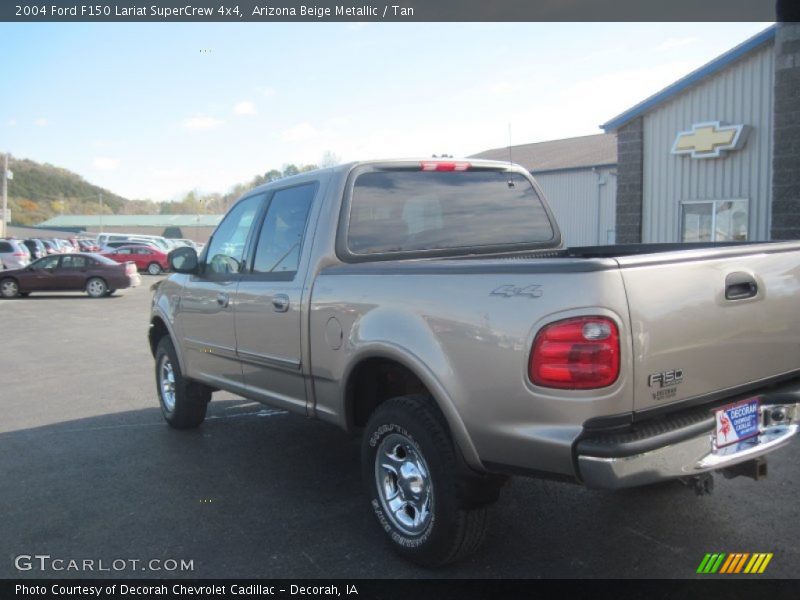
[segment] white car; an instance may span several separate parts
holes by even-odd
[[[0,261],[3,269],[15,269],[27,267],[31,260],[30,253],[20,241],[15,239],[0,239]]]

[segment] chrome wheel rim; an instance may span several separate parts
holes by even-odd
[[[13,281],[3,281],[0,290],[3,296],[8,297],[12,297],[17,295],[18,291],[18,285]]]
[[[105,285],[102,281],[98,280],[91,280],[88,285],[88,291],[91,295],[95,296],[99,296],[105,293]]]
[[[159,266],[155,264],[151,264],[148,268],[148,272],[152,275],[157,275],[159,274],[161,270],[160,266]]]
[[[162,360],[159,372],[161,396],[166,409],[171,412],[175,409],[175,377],[174,370],[168,357],[164,356]]]
[[[375,466],[375,482],[381,504],[388,519],[399,530],[408,535],[418,535],[424,532],[432,519],[434,498],[432,484],[427,463],[415,445],[405,436],[398,433],[392,433],[383,439],[376,453]]]

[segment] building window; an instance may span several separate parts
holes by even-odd
[[[748,237],[748,200],[714,200],[712,201],[687,201],[681,203],[681,242],[687,242],[746,241]]]

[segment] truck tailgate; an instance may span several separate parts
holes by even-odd
[[[800,370],[800,243],[775,243],[644,255],[619,258],[630,311],[634,366],[634,410],[639,411],[739,387]]]

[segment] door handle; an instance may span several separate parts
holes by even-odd
[[[758,292],[758,286],[754,277],[748,273],[740,272],[735,272],[727,275],[725,281],[725,296],[726,300],[740,300],[755,297]]]
[[[221,292],[217,294],[217,303],[223,308],[228,306],[229,300],[229,296],[227,293]]]
[[[273,308],[275,312],[287,312],[289,308],[290,304],[289,297],[285,294],[276,294],[272,299]]]

